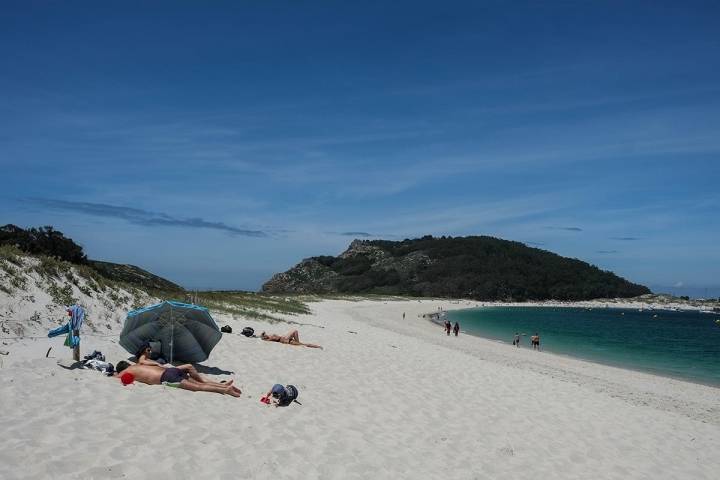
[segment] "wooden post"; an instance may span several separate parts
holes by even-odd
[[[79,342],[78,342],[77,346],[73,347],[73,360],[77,362],[80,361],[80,346]],[[77,336],[79,340],[79,330],[74,330],[73,332],[73,336]]]

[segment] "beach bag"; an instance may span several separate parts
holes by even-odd
[[[220,328],[221,332],[226,333],[232,333],[232,329],[230,326],[226,325]]]
[[[297,399],[299,393],[297,389],[294,385],[287,385],[280,394],[278,400],[278,406],[287,406]]]
[[[242,330],[241,334],[247,337],[251,337],[254,336],[254,329],[250,327],[246,327]]]

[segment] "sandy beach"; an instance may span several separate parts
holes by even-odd
[[[177,478],[421,478],[704,479],[717,478],[720,462],[716,454],[720,439],[720,389],[591,363],[469,336],[449,337],[421,315],[435,310],[474,307],[475,302],[429,300],[373,301],[327,300],[310,304],[312,314],[286,317],[293,324],[261,322],[214,314],[218,325],[230,325],[235,333],[224,336],[201,369],[215,380],[233,379],[243,392],[241,398],[138,384],[123,387],[119,381],[90,370],[68,370],[56,364],[71,357],[61,338],[3,339],[0,369],[0,432],[0,477],[4,479],[37,478],[130,478],[164,476],[170,471]],[[324,345],[324,351],[271,343],[237,334],[245,325],[279,334],[298,327],[301,340]],[[130,357],[118,344],[115,328],[104,335],[83,337],[83,354],[100,349],[112,363]],[[266,406],[258,400],[275,383],[297,385],[301,404],[279,409]]]

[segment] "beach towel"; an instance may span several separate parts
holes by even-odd
[[[70,307],[69,306],[68,311],[71,315],[70,326],[73,331],[79,331],[82,325],[84,318],[85,313],[83,307],[76,305],[74,305]]]
[[[69,323],[64,325],[63,325],[54,329],[50,330],[47,337],[51,338],[65,334],[69,333],[69,327],[70,327]]]
[[[112,364],[96,359],[91,359],[84,362],[82,366],[85,369],[91,369],[99,371],[106,373],[113,368]]]
[[[84,310],[81,306],[73,305],[66,310],[71,316],[70,320],[67,324],[49,331],[48,336],[50,338],[61,335],[66,334],[68,335],[63,345],[73,348],[77,347],[80,343],[79,331],[84,320]]]

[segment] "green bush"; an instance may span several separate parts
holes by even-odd
[[[370,270],[372,263],[370,259],[363,255],[355,255],[347,258],[339,258],[333,263],[331,269],[341,275],[345,275],[349,276],[356,275],[360,275]]]
[[[43,255],[59,258],[77,264],[85,263],[87,259],[83,251],[82,247],[63,235],[62,232],[56,230],[51,226],[32,228],[26,230],[16,226],[8,224],[0,228],[0,245],[10,245],[15,246],[22,251],[35,255]]]
[[[23,252],[16,247],[12,245],[0,245],[0,260],[5,260],[9,262],[18,266],[22,264],[21,256]]]
[[[73,292],[72,287],[69,283],[61,287],[55,282],[50,282],[47,290],[51,297],[54,303],[58,305],[69,306],[77,303],[77,299],[73,298]]]
[[[34,269],[42,278],[60,278],[62,271],[69,266],[61,261],[53,257],[41,256],[39,258],[39,262]]]

